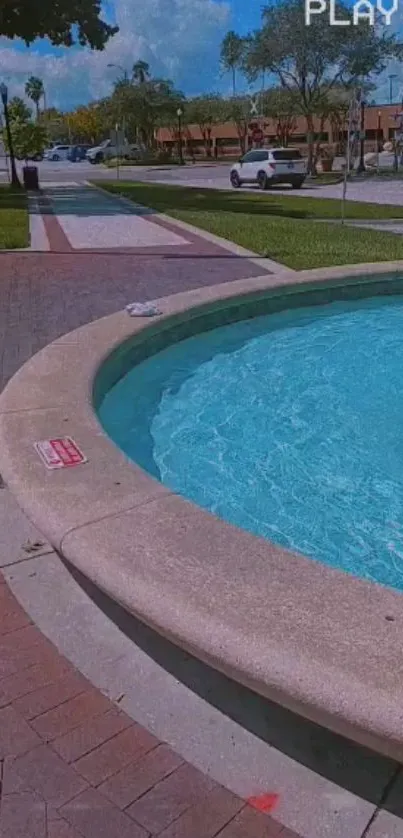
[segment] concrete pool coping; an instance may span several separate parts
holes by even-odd
[[[89,324],[47,346],[19,370],[0,396],[0,473],[33,523],[64,557],[130,612],[202,660],[263,695],[316,722],[402,762],[403,756],[403,656],[402,649],[403,599],[400,593],[347,575],[297,554],[290,553],[224,522],[172,492],[128,460],[103,433],[93,408],[93,385],[96,374],[110,354],[128,341],[140,345],[152,334],[218,311],[259,299],[278,298],[320,288],[338,298],[345,286],[359,286],[368,297],[376,281],[387,283],[403,276],[403,262],[300,272],[297,276],[285,272],[186,292],[156,301],[162,315],[152,318],[130,318],[124,311]],[[89,458],[86,465],[48,472],[34,451],[34,442],[70,435]]]

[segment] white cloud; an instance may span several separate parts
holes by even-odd
[[[219,46],[223,36],[229,27],[230,4],[221,0],[147,0],[146,4],[134,0],[115,0],[109,5],[108,18],[112,4],[114,8],[113,15],[120,28],[119,33],[109,41],[104,52],[93,52],[87,49],[54,50],[45,51],[43,44],[26,49],[6,39],[0,39],[0,77],[5,78],[10,87],[10,95],[22,95],[26,78],[34,73],[44,80],[49,106],[68,107],[107,95],[119,71],[107,67],[109,63],[121,64],[130,71],[135,61],[141,59],[148,61],[154,74],[172,78],[178,87],[190,93],[198,93],[207,88],[215,89],[219,82]]]

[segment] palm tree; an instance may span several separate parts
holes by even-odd
[[[148,63],[139,59],[133,66],[132,73],[133,82],[134,81],[140,84],[143,84],[150,79],[150,68]]]
[[[241,67],[244,50],[244,42],[242,38],[233,31],[229,31],[222,41],[221,50],[221,65],[224,72],[232,72],[233,96],[236,96],[236,70]]]
[[[22,98],[15,96],[9,101],[8,106],[9,117],[11,122],[19,122],[26,123],[30,120],[32,112],[30,108],[25,103]]]
[[[45,96],[45,92],[44,87],[42,80],[35,76],[31,76],[27,82],[25,86],[25,92],[28,97],[34,102],[36,109],[37,121],[39,121],[40,110],[39,109],[39,105],[41,98]]]

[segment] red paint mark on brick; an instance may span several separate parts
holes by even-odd
[[[275,793],[268,793],[258,796],[253,796],[248,799],[247,802],[250,806],[265,814],[271,813],[275,808],[279,801],[279,795]]]

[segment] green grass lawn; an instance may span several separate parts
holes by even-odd
[[[27,202],[27,197],[24,190],[14,190],[7,186],[0,185],[0,250],[9,249],[25,248],[29,246],[29,224]]]
[[[338,171],[333,171],[329,172],[324,173],[320,172],[315,176],[308,176],[306,182],[306,186],[310,186],[312,187],[320,185],[334,185],[343,182],[344,177],[342,172]]]
[[[340,202],[332,199],[304,198],[293,195],[229,192],[157,184],[128,182],[110,183],[99,182],[99,186],[237,243],[257,253],[295,269],[303,269],[355,263],[403,259],[403,238],[386,232],[353,228],[339,224],[314,223],[314,219],[340,219]],[[403,217],[403,207],[352,202],[346,204],[346,217],[352,219],[382,219]]]

